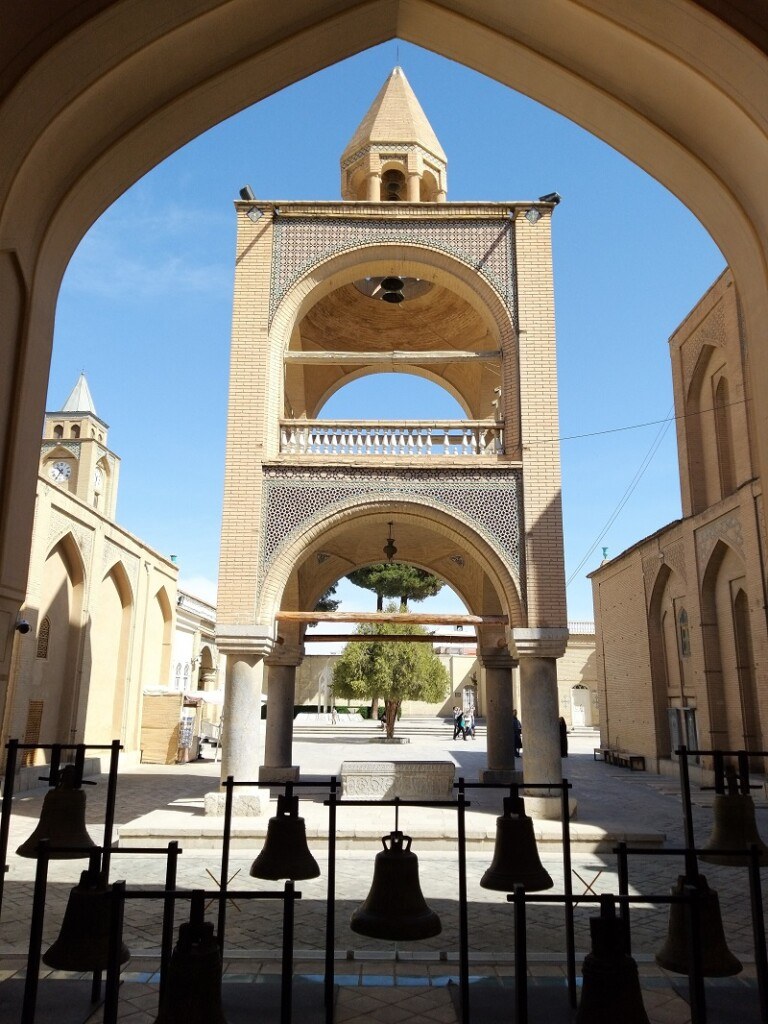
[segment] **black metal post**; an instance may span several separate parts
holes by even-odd
[[[118,760],[121,747],[119,739],[112,740],[105,809],[102,869],[108,878],[110,865],[115,813],[118,765]]]
[[[753,842],[750,846],[749,878],[756,976],[757,978],[761,1020],[768,1021],[768,960],[766,952],[766,936],[763,912],[763,904],[760,871],[760,847]]]
[[[103,850],[97,846],[89,855],[88,874],[92,882],[98,883]],[[92,977],[91,998],[91,1003],[95,1005],[99,1000],[101,996],[101,970],[98,969],[93,971]]]
[[[159,994],[159,1006],[162,1007],[167,985],[167,977],[172,951],[174,932],[175,900],[171,894],[164,902],[161,949]],[[179,847],[178,841],[172,841],[168,844],[166,868],[165,891],[172,894],[176,888]]]
[[[12,739],[6,745],[7,754],[3,786],[2,807],[0,814],[0,917],[2,914],[5,875],[8,869],[8,865],[6,861],[9,836],[18,749],[18,739]]]
[[[57,786],[59,779],[61,758],[62,744],[51,744],[51,755],[49,769],[49,788],[53,788]],[[77,778],[77,785],[80,785],[81,780]]]
[[[695,847],[691,797],[687,748],[683,744],[676,752],[678,756],[682,801],[683,799],[684,827],[685,843],[686,847],[691,848]]]
[[[726,794],[724,757],[722,751],[713,751],[713,760],[715,779],[715,793],[722,795]]]
[[[576,1008],[577,1002],[574,920],[574,910],[573,901],[569,898],[573,896],[571,851],[570,846],[570,831],[569,784],[566,778],[561,781],[561,802],[564,890],[565,896],[570,897],[565,901],[564,910],[565,914],[567,977],[569,1000],[571,1007]]]
[[[741,750],[737,752],[738,769],[740,788],[740,792],[745,795],[750,794],[750,780],[749,755],[747,751]]]
[[[699,891],[697,886],[690,884],[685,884],[683,888],[684,893],[689,897],[684,906],[688,929],[688,950],[690,967],[689,974],[689,996],[691,1011],[691,1024],[706,1024],[706,1009],[699,927],[700,929],[700,916]]]
[[[527,975],[527,935],[525,891],[523,886],[517,885],[514,888],[514,925],[515,947],[515,1024],[528,1024]]]
[[[20,1024],[34,1024],[41,954],[49,856],[49,840],[41,839],[38,845],[37,860],[31,916],[28,954],[22,1012]]]
[[[108,962],[106,976],[103,1024],[117,1024],[120,980],[120,953],[122,941],[126,884],[124,880],[113,883],[111,890],[111,898],[109,932],[109,945]]]
[[[469,1024],[470,1018],[469,993],[469,956],[466,845],[466,799],[464,787],[464,779],[460,777],[459,782],[457,808],[458,872],[459,890],[458,894],[459,904],[459,961],[461,1012],[461,1024]]]
[[[629,896],[629,872],[627,846],[626,841],[619,841],[617,849],[617,869],[619,896]],[[619,915],[624,927],[627,956],[631,954],[630,906],[628,902],[619,900]]]
[[[218,943],[223,955],[226,921],[227,881],[229,868],[232,815],[233,809],[234,777],[229,774],[224,784],[226,788],[225,795],[225,810],[223,828],[220,887],[217,932]]]
[[[295,886],[293,880],[287,880],[284,885],[283,922],[282,964],[281,977],[281,997],[280,1020],[281,1024],[291,1024],[292,1010],[292,993],[294,942]]]
[[[326,915],[326,933],[324,993],[326,1024],[333,1024],[334,998],[335,908],[336,843],[337,795],[338,780],[335,775],[330,781],[328,824],[327,906]]]

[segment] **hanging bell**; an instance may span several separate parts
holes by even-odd
[[[504,814],[496,818],[497,832],[492,862],[479,883],[483,888],[511,893],[516,885],[522,885],[529,893],[553,888],[553,880],[540,862],[531,818],[525,814],[523,797],[518,796],[504,798]]]
[[[690,883],[685,875],[681,875],[672,889],[672,895],[683,895],[685,884],[693,884],[697,891],[694,897],[698,902],[700,947],[701,951],[702,973],[703,977],[729,977],[741,972],[743,964],[727,949],[717,893],[710,889],[703,875],[698,875],[694,883]],[[689,946],[688,910],[684,902],[671,903],[667,938],[661,949],[655,955],[655,961],[664,969],[681,974],[688,974],[690,969]]]
[[[254,861],[250,869],[250,876],[274,880],[281,879],[300,880],[314,878],[320,875],[320,868],[308,848],[304,818],[298,815],[298,797],[286,795],[279,795],[277,801],[277,815],[269,819],[266,839],[263,849]]]
[[[613,897],[607,896],[600,899],[601,915],[590,918],[591,951],[585,958],[582,969],[583,983],[581,998],[575,1024],[613,1024],[619,1020],[623,1024],[650,1024],[643,1004],[636,961],[626,952],[626,936],[624,923],[616,917]]]
[[[111,913],[111,888],[106,881],[106,875],[97,870],[82,871],[80,882],[71,889],[59,936],[42,957],[44,964],[59,970],[83,972],[107,970],[108,964],[110,923]],[[131,958],[128,948],[122,943],[119,962],[122,966]]]
[[[37,858],[39,840],[48,839],[51,847],[55,848],[50,855],[50,859],[75,859],[88,856],[88,849],[96,846],[85,828],[85,811],[86,799],[84,791],[76,784],[77,774],[75,765],[67,764],[62,768],[57,786],[48,790],[45,796],[38,825],[28,839],[17,848],[17,855],[29,858]]]
[[[427,906],[420,888],[417,856],[409,850],[413,839],[397,830],[382,838],[383,850],[376,854],[373,879],[367,899],[353,913],[350,923],[351,930],[363,935],[389,940],[419,940],[437,935],[443,930],[438,915]]]
[[[759,863],[761,867],[768,866],[768,848],[760,838],[756,823],[754,801],[749,793],[740,793],[736,791],[735,776],[729,782],[729,792],[725,794],[716,793],[713,805],[713,830],[709,841],[700,855],[700,859],[706,862],[730,866],[747,866],[752,861],[748,851],[753,843],[759,847]],[[743,856],[732,856],[720,854],[707,854],[706,849],[719,849],[743,851]]]
[[[222,957],[213,929],[213,924],[204,920],[204,893],[200,890],[193,892],[192,897],[189,923],[180,924],[179,937],[170,959],[163,1000],[155,1024],[226,1024],[221,1005]]]

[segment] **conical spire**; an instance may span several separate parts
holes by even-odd
[[[61,411],[72,413],[87,413],[97,416],[97,414],[91,393],[85,375],[81,372],[73,389],[63,406]]]
[[[386,80],[341,156],[343,198],[347,200],[362,200],[441,201],[445,200],[447,158],[402,69],[396,66]]]
[[[389,75],[362,121],[342,154],[342,162],[365,146],[387,144],[417,144],[443,163],[447,162],[446,156],[419,102],[402,69],[396,66]]]

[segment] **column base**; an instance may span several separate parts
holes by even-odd
[[[528,795],[523,787],[521,795],[524,799],[526,814],[535,819],[554,820],[561,820],[562,804],[562,799],[560,795],[554,796],[543,796],[540,791],[534,791],[534,795]],[[568,801],[569,813],[569,818],[573,819],[576,815],[577,807],[577,801],[569,797]]]
[[[503,785],[522,784],[523,780],[523,773],[521,769],[494,769],[486,768],[479,771],[479,780],[481,783]]]
[[[263,765],[259,767],[258,778],[259,782],[273,783],[277,784],[289,782],[298,782],[300,778],[300,766],[275,766]]]
[[[260,816],[269,810],[269,794],[256,792],[249,793],[235,792],[233,796],[233,803],[232,810],[233,816],[244,817]],[[204,802],[204,812],[206,816],[223,817],[225,812],[226,795],[223,791],[205,793]]]

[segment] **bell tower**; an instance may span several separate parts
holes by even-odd
[[[97,414],[86,376],[82,372],[60,411],[46,412],[39,471],[46,481],[66,490],[110,519],[115,517],[118,475],[120,459],[107,448],[108,426]]]
[[[445,202],[447,189],[447,158],[402,69],[395,66],[341,156],[341,191],[344,200],[376,202]]]

